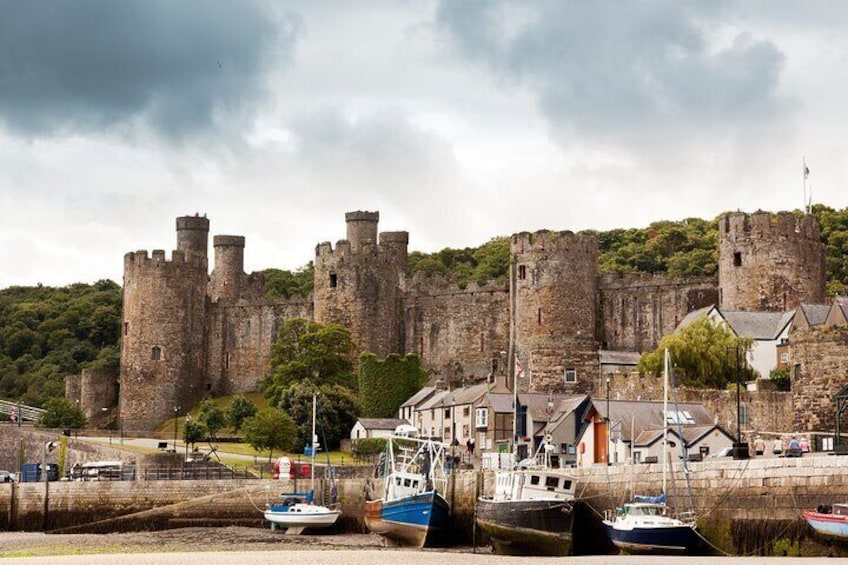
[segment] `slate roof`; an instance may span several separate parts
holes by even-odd
[[[417,410],[420,411],[431,409],[441,405],[441,401],[449,394],[449,391],[443,390],[437,390],[429,399],[425,400],[422,404],[417,407]]]
[[[609,404],[612,421],[620,428],[623,439],[628,440],[646,430],[662,429],[665,423],[662,412],[663,408],[663,401],[638,401],[610,400]],[[668,407],[669,412],[687,412],[693,423],[686,426],[711,426],[715,425],[715,419],[702,404],[694,403],[669,402]],[[593,405],[603,419],[607,417],[606,408],[606,400],[597,398],[592,401]]]
[[[716,424],[711,425],[686,425],[679,427],[672,425],[669,426],[669,435],[679,438],[682,430],[683,440],[688,448],[717,428],[729,438],[734,439],[725,430]],[[633,443],[634,447],[646,447],[652,445],[663,437],[663,428],[646,429],[640,432]]]
[[[428,398],[438,390],[434,387],[429,386],[423,388],[416,393],[401,405],[401,407],[407,407],[411,406],[414,407],[420,403],[424,402]]]
[[[709,315],[713,309],[717,309],[715,305],[712,305],[689,312],[678,325],[676,329],[678,330],[683,328],[695,322],[701,318]]]
[[[408,420],[397,418],[358,418],[358,420],[366,430],[395,430],[400,425],[409,424]]]
[[[506,393],[490,393],[487,397],[490,405],[496,413],[509,413],[513,412],[513,395]]]
[[[473,385],[454,389],[445,393],[433,406],[449,406],[465,404],[472,404],[487,392],[492,385],[487,382],[484,382]]]
[[[630,365],[635,366],[638,362],[640,355],[638,352],[622,351],[611,351],[599,350],[599,357],[600,365]]]
[[[753,312],[731,311],[724,312],[720,311],[721,314],[736,334],[742,337],[763,340],[775,340],[791,321],[794,316],[795,311],[783,312]]]
[[[803,315],[809,327],[821,326],[825,322],[831,306],[830,304],[810,304],[800,303],[797,310]]]

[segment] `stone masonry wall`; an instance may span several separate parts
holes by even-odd
[[[602,349],[645,352],[656,348],[662,337],[673,332],[681,320],[691,311],[718,303],[717,277],[682,279],[670,279],[663,275],[642,274],[622,276],[607,275],[601,278],[599,292],[601,334],[600,338]]]
[[[801,431],[832,432],[835,428],[835,417],[836,405],[833,397],[848,384],[848,327],[824,327],[793,332],[790,336],[792,359],[795,364],[791,376],[791,387],[794,399],[793,410],[796,428]],[[844,419],[841,423],[842,431],[848,431],[848,420]]]
[[[442,379],[445,385],[458,386],[465,382],[482,379],[491,373],[498,373],[506,359],[501,353],[508,350],[509,309],[508,290],[504,285],[492,284],[480,288],[474,283],[463,289],[440,277],[427,278],[419,275],[404,283],[403,304],[406,342],[404,351],[417,353],[433,374],[433,380]]]
[[[743,436],[750,436],[756,433],[786,433],[808,431],[803,428],[798,428],[793,420],[793,394],[788,392],[766,391],[743,391],[740,398],[741,403],[747,410],[748,421],[742,425]],[[734,436],[736,432],[736,392],[729,390],[701,389],[686,387],[676,387],[669,397],[681,402],[701,402],[709,412],[715,416],[719,424]],[[617,400],[663,400],[663,381],[661,377],[641,376],[636,373],[629,374],[617,373],[612,375],[610,385],[611,398]],[[596,398],[605,398],[605,383],[596,382],[595,390],[591,394]]]

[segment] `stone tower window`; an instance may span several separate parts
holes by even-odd
[[[542,310],[540,307],[537,312],[537,324],[540,325],[542,324]]]
[[[330,288],[336,288],[337,286],[337,275],[334,273],[330,273],[329,278],[329,284]]]
[[[161,348],[155,345],[152,349],[152,360],[156,361],[160,361],[161,359]]]
[[[564,379],[565,383],[577,383],[577,374],[575,368],[565,368]]]
[[[124,322],[124,335],[128,335],[129,323],[130,322]]]
[[[738,267],[742,265],[742,257],[741,252],[734,252],[733,256],[733,260],[734,266]]]
[[[527,275],[526,274],[526,266],[524,265],[519,265],[518,270],[518,278],[521,280],[525,280]]]

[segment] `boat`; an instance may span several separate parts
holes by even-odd
[[[804,510],[802,516],[818,535],[829,538],[843,541],[848,540],[848,503],[837,503],[832,505],[823,504],[818,506],[815,510]]]
[[[668,463],[668,424],[664,424],[662,468],[662,491],[658,497],[635,496],[634,500],[617,509],[614,513],[607,512],[603,524],[612,543],[621,550],[630,553],[683,554],[691,552],[697,543],[699,538],[693,513],[689,512],[673,516],[671,510],[666,504],[666,479]],[[664,359],[664,400],[663,413],[668,414],[668,382],[670,370],[670,356],[666,349]]]
[[[388,542],[399,545],[418,548],[438,542],[449,525],[451,507],[442,494],[446,490],[447,480],[445,469],[446,444],[417,437],[417,432],[397,430],[387,439],[385,452],[381,456],[375,475],[380,479],[379,488],[365,501],[364,520],[369,530],[384,537]]]
[[[314,500],[314,462],[315,454],[318,448],[315,430],[316,422],[317,395],[313,395],[312,428],[312,441],[309,452],[311,458],[310,473],[310,491],[303,492],[282,493],[280,503],[268,504],[263,514],[265,519],[271,523],[272,529],[285,528],[287,534],[301,534],[307,529],[321,529],[333,526],[342,512],[338,509],[316,504]],[[288,469],[281,465],[279,472],[288,474]]]
[[[533,555],[562,556],[571,553],[573,507],[576,479],[568,469],[552,468],[549,444],[544,443],[535,458],[522,461],[515,470],[497,471],[493,496],[480,496],[477,501],[476,522],[492,541],[494,553],[504,555]]]

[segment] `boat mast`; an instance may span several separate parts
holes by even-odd
[[[507,374],[512,384],[513,394],[513,425],[512,427],[511,450],[513,457],[513,465],[517,464],[517,453],[518,449],[517,440],[518,398],[518,389],[517,376],[515,370],[516,346],[515,348],[517,319],[517,305],[516,264],[517,258],[515,254],[512,254],[510,264],[509,280],[510,300],[510,316],[508,362]]]
[[[670,358],[668,349],[664,349],[664,356],[663,381],[664,392],[663,405],[663,454],[662,463],[663,467],[662,480],[662,494],[665,495],[666,489],[667,459],[668,447],[667,449],[668,425],[668,385]]]
[[[317,397],[316,393],[313,393],[312,414],[312,425],[311,448],[310,452],[311,456],[310,470],[311,476],[310,488],[314,501],[314,467],[316,436],[316,407]]]

